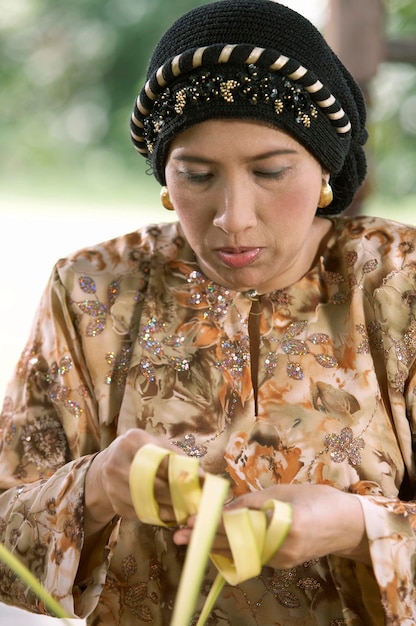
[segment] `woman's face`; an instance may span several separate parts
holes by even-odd
[[[229,120],[209,120],[196,125],[177,135],[171,143],[166,165],[166,180],[171,199],[185,235],[197,258],[201,269],[208,278],[231,289],[242,291],[253,289],[263,293],[288,286],[308,271],[315,258],[322,238],[329,228],[329,222],[315,216],[323,178],[328,178],[318,161],[297,141],[282,131],[258,122],[233,119]]]

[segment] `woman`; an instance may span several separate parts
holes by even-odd
[[[2,417],[1,481],[4,490],[0,500],[2,541],[15,551],[70,614],[87,618],[87,624],[169,624],[192,524],[173,530],[139,522],[130,497],[129,471],[136,452],[149,442],[200,459],[202,470],[229,478],[234,506],[259,509],[271,498],[291,504],[293,523],[281,547],[256,578],[223,589],[207,623],[238,626],[267,625],[416,624],[416,508],[413,498],[416,474],[412,437],[416,427],[416,276],[415,229],[382,219],[339,216],[350,204],[365,175],[365,107],[357,85],[314,27],[296,12],[268,0],[222,0],[195,9],[178,20],[158,42],[132,116],[132,139],[139,153],[146,158],[162,188],[163,205],[176,211],[179,223],[155,225],[77,253],[58,262],[39,307],[31,335],[6,396]],[[2,567],[0,598],[36,612],[43,607]],[[155,494],[163,521],[174,522],[164,464],[158,470]],[[200,611],[216,571],[207,573],[195,613]],[[227,541],[220,526],[212,550],[227,551]]]

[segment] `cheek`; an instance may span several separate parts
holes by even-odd
[[[290,187],[290,189],[287,189],[284,195],[284,201],[286,208],[286,212],[291,220],[297,220],[298,218],[302,218],[307,221],[314,216],[315,216],[319,200],[321,181],[316,179],[310,180],[306,177],[304,179],[300,179],[297,184]]]
[[[180,223],[185,236],[192,248],[195,249],[202,241],[204,234],[209,230],[209,223],[203,211],[186,203],[181,202],[175,208],[177,218]]]
[[[195,205],[195,200],[194,195],[182,181],[175,175],[169,175],[169,170],[166,170],[166,184],[172,202],[178,215],[185,215],[190,212],[190,208]]]
[[[274,213],[281,225],[285,225],[290,229],[301,227],[302,223],[309,224],[314,217],[316,212],[317,204],[314,200],[314,197],[309,190],[299,188],[295,190],[286,191],[279,195]]]
[[[174,176],[170,176],[166,170],[166,181],[172,203],[173,204],[176,216],[181,225],[185,235],[191,245],[194,246],[202,236],[209,226],[209,211],[205,210],[203,205],[197,194],[189,189]]]

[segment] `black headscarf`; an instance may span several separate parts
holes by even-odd
[[[331,174],[330,182],[334,193],[333,203],[324,210],[318,209],[318,214],[338,214],[348,207],[366,174],[366,161],[363,146],[367,138],[365,127],[366,113],[363,96],[357,84],[314,25],[298,13],[273,0],[220,0],[191,10],[176,21],[160,39],[149,62],[146,82],[135,103],[131,125],[132,140],[137,150],[150,161],[156,179],[163,185],[166,156],[170,140],[178,133],[201,121],[218,118],[239,118],[263,121],[289,133],[310,151]]]

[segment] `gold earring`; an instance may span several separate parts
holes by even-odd
[[[175,209],[170,198],[169,192],[166,186],[162,186],[160,193],[160,196],[161,202],[164,208],[171,211]]]
[[[333,191],[331,185],[326,180],[322,180],[322,185],[318,204],[318,208],[325,208],[329,206],[333,200]]]

